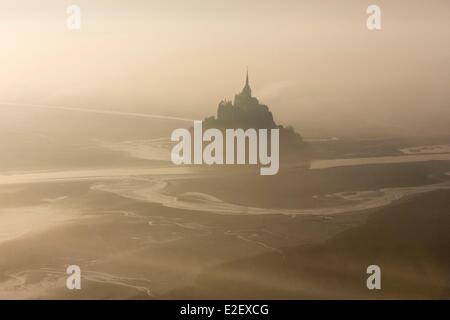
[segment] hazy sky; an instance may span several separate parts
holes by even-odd
[[[331,134],[357,128],[385,132],[402,132],[413,124],[431,132],[448,132],[450,113],[450,2],[445,0],[409,1],[269,0],[167,0],[155,1],[85,0],[59,1],[0,0],[0,101],[130,110],[200,118],[213,114],[219,101],[231,97],[243,87],[245,67],[249,65],[251,82],[255,95],[270,107],[279,122],[293,124],[310,135]],[[371,31],[366,28],[366,7],[371,4],[380,5],[382,12],[382,31]],[[81,31],[68,31],[66,27],[66,7],[70,4],[80,5],[82,12]]]

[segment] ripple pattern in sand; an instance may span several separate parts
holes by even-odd
[[[309,215],[329,215],[371,209],[384,206],[402,198],[413,195],[436,190],[444,190],[450,188],[450,181],[421,186],[411,187],[403,187],[385,188],[378,190],[369,190],[353,192],[342,192],[320,196],[316,198],[336,199],[341,202],[344,200],[345,204],[330,207],[298,209],[270,208],[262,208],[240,205],[227,202],[213,196],[207,194],[194,192],[188,192],[175,195],[168,194],[166,190],[170,178],[162,178],[160,179],[128,179],[120,182],[104,183],[96,183],[90,187],[94,190],[108,192],[138,201],[157,203],[167,207],[184,210],[208,212],[227,215],[264,214]]]

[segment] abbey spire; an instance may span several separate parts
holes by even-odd
[[[246,96],[251,97],[251,89],[249,83],[248,67],[247,66],[246,81],[246,82],[241,94]]]
[[[249,86],[249,77],[248,72],[248,68],[247,66],[246,79],[246,86],[250,87]]]

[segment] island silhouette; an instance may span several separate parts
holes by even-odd
[[[292,160],[307,158],[308,152],[307,144],[303,139],[300,133],[296,132],[292,126],[284,126],[276,123],[272,113],[267,105],[261,103],[256,97],[252,96],[252,90],[250,85],[248,69],[247,68],[245,84],[241,92],[235,95],[233,102],[225,99],[220,102],[217,109],[217,116],[212,116],[208,117],[203,120],[203,126],[205,129],[214,128],[221,130],[230,129],[269,129],[279,129],[280,139],[280,157],[286,162]]]

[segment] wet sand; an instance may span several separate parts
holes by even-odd
[[[0,243],[0,279],[1,297],[10,299],[23,298],[89,298],[113,299],[118,298],[157,298],[181,286],[188,285],[206,268],[233,260],[268,252],[276,252],[281,256],[278,248],[303,243],[320,241],[360,221],[364,216],[343,215],[333,219],[316,218],[307,216],[300,218],[278,215],[230,216],[168,208],[155,204],[124,198],[110,193],[93,190],[90,181],[56,182],[24,186],[15,192],[1,193],[0,198],[4,205],[21,205],[15,209],[18,214],[24,213],[20,209],[44,203],[63,217],[68,211],[76,215],[59,224],[48,224],[45,229],[38,229]],[[83,274],[82,291],[70,291],[65,288],[65,268],[72,264],[80,265]],[[50,202],[64,194],[64,198]]]
[[[436,191],[414,197],[391,206],[378,210],[370,215],[368,220],[360,226],[350,228],[322,243],[281,249],[284,254],[282,259],[274,253],[263,254],[255,257],[238,260],[211,268],[201,274],[193,285],[172,292],[165,298],[176,299],[367,299],[450,299],[450,235],[449,231],[450,219],[450,191]],[[366,290],[366,267],[374,264],[380,266],[382,274],[381,290]]]
[[[397,204],[420,198],[422,193],[438,189],[435,185],[446,184],[448,163],[422,163],[414,164],[340,168],[317,170],[310,177],[300,168],[277,176],[277,181],[261,183],[260,177],[242,180],[242,174],[224,176],[220,179],[203,171],[196,174],[174,171],[170,174],[155,174],[151,171],[140,172],[124,170],[100,173],[94,171],[77,171],[64,176],[61,172],[44,177],[48,173],[22,174],[0,186],[1,218],[23,231],[14,233],[14,228],[9,228],[0,245],[0,298],[115,299],[156,299],[166,297],[218,297],[215,285],[223,285],[223,280],[206,281],[215,289],[203,288],[202,278],[212,270],[222,270],[222,266],[239,261],[251,261],[247,267],[258,271],[259,259],[255,265],[251,257],[271,257],[263,262],[274,266],[274,270],[264,275],[271,283],[263,283],[264,291],[251,283],[255,276],[244,273],[229,272],[232,279],[226,278],[233,291],[222,290],[223,294],[230,294],[231,298],[249,297],[256,298],[269,292],[269,297],[328,297],[320,281],[313,274],[301,291],[286,289],[286,279],[273,278],[279,271],[288,276],[292,271],[291,267],[277,271],[278,263],[291,260],[292,248],[306,245],[315,246],[350,228],[363,224],[370,213],[387,208],[398,208]],[[303,214],[292,214],[292,209],[270,207],[261,202],[259,207],[249,208],[253,199],[263,199],[263,192],[277,192],[269,186],[275,182],[282,184],[284,194],[291,199],[287,204],[294,205],[300,188],[303,200],[309,197],[313,207],[304,204]],[[65,288],[66,267],[74,263],[82,268],[82,291],[70,291]],[[337,204],[354,210],[330,214],[306,214],[307,210],[333,210]],[[378,200],[387,195],[376,188],[405,191],[384,204]],[[358,291],[340,291],[335,287],[336,297],[358,297]],[[380,222],[377,228],[400,227],[395,219]],[[375,200],[378,206],[360,208],[354,204]],[[359,237],[346,244],[350,251],[358,249]],[[318,272],[325,266],[330,265],[330,261],[321,260],[314,265]],[[360,177],[338,184],[341,175]],[[379,178],[368,185],[364,173]],[[448,208],[444,201],[436,205],[438,209]],[[399,188],[399,177],[403,174],[407,177]],[[410,209],[406,208],[397,211],[406,216]],[[291,181],[295,176],[308,179]],[[329,181],[326,186],[319,185],[321,181]],[[423,209],[430,203],[423,200]],[[412,233],[404,239],[415,238]],[[235,189],[222,189],[228,185]],[[218,211],[217,198],[221,201]],[[412,167],[417,174],[411,175]],[[23,221],[16,217],[27,217]]]

